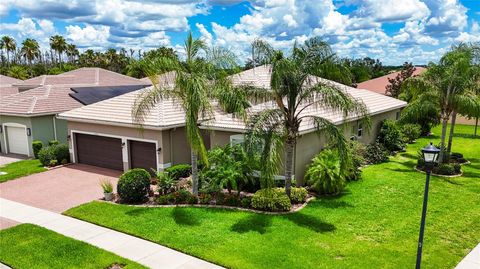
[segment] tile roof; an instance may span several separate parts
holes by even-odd
[[[111,86],[134,85],[144,85],[143,81],[100,68],[81,68],[58,75],[47,75],[36,77],[13,85],[18,87],[32,86],[29,90],[23,91],[12,95],[0,97],[0,114],[24,115],[53,114],[74,109],[83,105],[68,95],[72,92],[71,87],[80,86]]]
[[[400,108],[406,106],[406,102],[369,91],[367,90],[357,89],[332,81],[317,77],[311,76],[311,84],[323,83],[330,86],[342,89],[353,97],[364,102],[369,111],[370,115],[372,115]],[[269,89],[270,85],[269,78],[272,70],[267,66],[262,66],[237,74],[234,78],[236,83],[240,84],[244,83]],[[207,128],[244,132],[246,129],[246,125],[240,118],[235,118],[232,114],[228,114],[217,112],[214,119],[201,124]],[[319,116],[326,118],[336,124],[346,121],[357,119],[357,115],[351,115],[345,120],[341,111],[331,109],[321,105],[319,106],[311,106],[305,109],[300,116],[308,115]],[[267,108],[274,108],[277,106],[272,102],[268,102],[252,106],[247,113],[254,114]],[[310,120],[305,120],[301,122],[299,130],[302,133],[307,133],[314,130],[314,123]],[[254,79],[258,76],[258,80]]]
[[[394,72],[381,77],[376,78],[366,81],[359,83],[357,86],[358,89],[364,89],[375,92],[381,94],[385,94],[386,90],[386,86],[390,84],[391,83],[387,80],[390,78],[395,78],[400,72],[401,71],[395,72]],[[420,74],[426,70],[426,68],[422,67],[414,67],[416,68],[414,72],[413,73],[414,76]]]
[[[22,80],[6,76],[2,75],[0,75],[0,98],[4,97],[9,95],[18,93],[18,88],[11,85],[22,82]]]

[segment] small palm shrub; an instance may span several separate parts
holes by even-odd
[[[38,155],[39,151],[43,148],[43,144],[42,141],[38,140],[34,140],[32,143],[33,153],[34,153],[34,157],[38,159]]]
[[[305,175],[306,182],[311,188],[313,190],[319,194],[338,194],[342,192],[345,186],[346,182],[345,177],[345,173],[342,171],[338,154],[331,150],[324,150],[314,157],[314,158],[309,166]]]
[[[293,187],[292,186],[291,191],[290,199],[292,203],[296,204],[305,202],[308,195],[308,191],[305,188],[301,187]]]
[[[253,196],[251,202],[251,206],[256,209],[260,210],[269,211],[289,211],[291,208],[291,202],[289,198],[286,194],[283,188],[268,188],[262,189],[257,191]]]
[[[379,142],[384,145],[385,148],[390,151],[398,151],[404,149],[405,145],[403,141],[403,137],[400,129],[396,122],[392,120],[384,120],[381,125],[378,137]]]
[[[178,180],[182,178],[186,178],[190,176],[191,174],[191,165],[187,164],[178,164],[165,169],[164,171],[168,173],[173,179]]]
[[[377,141],[376,141],[372,143],[368,145],[367,145],[365,153],[365,161],[370,164],[376,164],[388,161],[389,154],[383,145],[381,144]]]
[[[136,168],[128,171],[121,175],[117,185],[117,192],[121,199],[125,202],[140,202],[144,200],[147,196],[149,192],[150,188],[150,181],[151,175],[144,169]]]
[[[155,171],[156,174],[158,191],[160,195],[164,195],[169,193],[173,191],[175,185],[175,181],[173,177],[167,172],[163,171]]]
[[[418,124],[404,124],[403,126],[402,124],[401,131],[403,135],[404,139],[404,141],[407,143],[413,143],[416,139],[420,137],[422,132],[421,126]]]
[[[362,170],[360,170],[361,167],[366,164],[365,156],[366,154],[366,148],[364,144],[360,143],[357,141],[351,141],[348,150],[348,155],[349,161],[347,169],[346,178],[347,181],[355,181],[361,179],[361,176]]]

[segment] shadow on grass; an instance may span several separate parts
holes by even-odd
[[[456,133],[455,132],[454,137],[458,137],[472,139],[480,139],[480,136],[476,135],[478,136],[474,136],[474,134],[468,134],[460,133]]]
[[[338,198],[342,196],[340,194],[339,196],[329,197],[320,197],[315,203],[315,205],[320,207],[333,209],[344,208],[350,208],[354,206],[349,203],[344,201],[338,201]]]
[[[186,208],[178,207],[174,207],[171,214],[176,224],[183,226],[196,226],[200,224],[200,220],[195,215],[189,214],[188,209]]]
[[[465,177],[474,178],[478,178],[476,179],[480,178],[480,173],[469,171],[465,171],[462,176]]]
[[[336,228],[334,225],[323,221],[317,217],[310,216],[300,212],[296,212],[298,213],[285,215],[285,219],[286,218],[294,223],[299,226],[302,227],[309,229],[312,231],[319,233],[331,232],[335,230]]]
[[[246,233],[251,231],[254,232],[258,232],[259,234],[263,234],[267,232],[267,229],[271,226],[272,220],[272,216],[265,215],[261,214],[254,214],[242,219],[241,219],[231,227],[231,231],[239,233]]]
[[[440,177],[439,177],[439,179],[448,183],[455,185],[464,185],[464,184],[458,181],[457,178]]]

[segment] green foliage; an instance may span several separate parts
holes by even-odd
[[[376,141],[372,143],[368,145],[367,144],[365,155],[365,161],[369,164],[376,164],[388,161],[389,155],[388,151],[386,150],[384,146],[377,141]]]
[[[38,154],[41,149],[42,149],[43,145],[42,141],[38,140],[34,140],[32,143],[33,152],[36,159],[37,157],[38,159]]]
[[[311,164],[308,166],[307,171],[305,175],[305,179],[307,183],[313,190],[319,194],[338,194],[342,192],[346,184],[345,176],[345,172],[342,171],[338,154],[331,150],[324,150],[314,157]]]
[[[355,181],[360,179],[362,171],[361,172],[360,167],[366,164],[365,156],[366,154],[366,149],[365,145],[356,141],[350,141],[348,149],[348,155],[349,161],[348,165],[346,169],[348,171],[346,174],[346,181]]]
[[[246,208],[250,208],[251,206],[252,198],[250,197],[243,197],[240,202],[241,207]]]
[[[210,202],[211,202],[213,198],[211,194],[207,193],[200,193],[198,197],[198,200],[200,204],[210,204]]]
[[[308,191],[305,188],[301,187],[292,187],[291,190],[290,198],[291,202],[295,204],[299,203],[303,203],[305,202],[308,195]]]
[[[104,180],[101,180],[100,185],[104,193],[112,193],[113,191],[113,184],[111,183],[112,182],[106,179],[102,179]]]
[[[175,186],[175,180],[170,174],[170,173],[163,171],[155,171],[156,173],[156,177],[158,181],[158,188],[159,194],[164,195],[169,193],[173,191],[173,187]]]
[[[56,159],[52,159],[52,161],[51,159],[48,165],[50,167],[54,167],[58,165],[58,161]]]
[[[454,164],[453,165],[454,169],[454,173],[456,174],[460,174],[461,172],[461,165],[457,163],[456,163]]]
[[[225,195],[225,196],[223,200],[223,204],[229,206],[239,206],[241,202],[239,196],[230,194]]]
[[[26,68],[22,66],[16,65],[9,67],[7,73],[6,71],[7,76],[8,76],[19,79],[24,80],[28,78],[28,73]]]
[[[150,188],[150,181],[151,175],[144,169],[136,168],[128,171],[121,175],[117,185],[117,192],[120,197],[122,201],[131,203],[142,202],[147,196],[149,192]]]
[[[378,141],[383,144],[386,149],[390,151],[398,151],[404,149],[405,146],[400,128],[394,120],[389,120],[387,119],[382,122],[379,133],[378,137]]]
[[[57,140],[52,140],[48,141],[48,143],[49,146],[58,145],[59,143],[59,141]]]
[[[455,175],[456,173],[455,174],[456,169],[455,169],[454,165],[445,163],[440,163],[439,165],[434,167],[432,171],[433,173],[441,175]]]
[[[289,211],[291,208],[291,202],[289,198],[286,194],[284,188],[275,188],[273,189],[270,188],[266,189],[262,189],[257,191],[253,196],[251,202],[252,207],[259,210],[270,211]]]
[[[405,124],[401,126],[401,131],[403,135],[404,139],[406,143],[412,143],[417,139],[419,138],[422,132],[421,127],[419,124]]]
[[[178,180],[182,178],[186,178],[190,176],[191,174],[191,165],[187,164],[179,164],[166,168],[164,171],[170,175],[173,179]]]
[[[173,195],[173,193],[169,193],[171,194],[161,195],[158,198],[157,196],[156,202],[157,204],[162,205],[174,204],[175,203],[175,199]]]
[[[57,144],[59,145],[54,145],[41,148],[39,152],[38,153],[38,158],[40,161],[44,166],[48,166],[50,165],[52,160],[55,160],[57,164],[66,159],[68,163],[69,157],[69,150],[68,145],[64,144]]]
[[[188,191],[186,190],[179,190],[173,193],[172,194],[175,204],[196,204],[198,201],[197,197]]]
[[[219,189],[227,188],[230,194],[231,190],[233,190],[240,192],[244,186],[250,184],[253,180],[254,163],[248,156],[242,146],[239,144],[232,146],[228,144],[223,147],[216,147],[208,152],[208,157],[210,166],[204,168],[202,172],[202,179],[210,183],[212,189],[216,189],[217,185]]]

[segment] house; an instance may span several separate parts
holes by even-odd
[[[22,81],[22,80],[6,76],[2,75],[0,75],[0,98],[10,95],[18,93],[18,88],[12,85],[23,82]]]
[[[0,143],[2,152],[21,154],[33,157],[32,142],[40,139],[44,144],[51,140],[57,140],[61,142],[67,142],[67,132],[66,121],[57,119],[56,114],[112,97],[130,91],[146,87],[145,83],[137,79],[99,68],[81,68],[58,75],[45,75],[11,84],[19,92],[0,97],[0,119],[1,129]]]
[[[341,111],[335,111],[326,107],[316,107],[312,106],[305,109],[301,115],[316,115],[324,117],[343,128],[345,137],[353,137],[363,143],[371,143],[376,139],[378,128],[381,122],[386,119],[397,119],[401,109],[407,105],[406,102],[380,94],[366,90],[352,88],[339,83],[312,76],[312,80],[315,84],[319,82],[342,89],[353,97],[363,101],[367,107],[371,119],[372,127],[369,131],[363,126],[356,115],[351,115],[345,119]],[[302,185],[306,167],[314,156],[320,152],[325,146],[327,141],[324,136],[319,137],[315,130],[313,122],[307,121],[302,121],[299,128],[300,135],[295,150],[295,157],[294,173],[298,184]],[[243,135],[247,130],[246,124],[240,119],[231,114],[222,114],[220,113],[216,115],[214,120],[208,121],[202,124],[203,128],[210,130],[210,139],[209,143],[212,147],[219,146],[229,143],[240,143],[243,139]],[[261,66],[240,73],[232,77],[233,84],[239,85],[244,84],[258,87],[262,87],[268,90],[270,86],[271,69],[267,66]],[[274,102],[268,102],[253,106],[249,110],[248,114],[253,114],[264,109],[275,106]]]
[[[381,94],[385,94],[386,92],[386,87],[390,84],[389,79],[393,79],[402,72],[398,71],[383,76],[366,81],[357,84],[357,88],[360,89],[364,89]],[[425,71],[426,71],[426,68],[417,66],[413,72],[413,76],[419,75]]]
[[[59,115],[59,119],[67,120],[70,137],[70,146],[73,161],[120,170],[125,170],[138,167],[162,169],[174,164],[190,162],[190,150],[186,140],[184,128],[185,122],[183,109],[174,100],[166,99],[158,103],[156,107],[150,111],[141,127],[132,120],[131,110],[136,99],[142,90],[139,90],[66,112]],[[385,119],[397,119],[400,110],[407,104],[402,101],[365,90],[360,90],[320,78],[315,79],[343,89],[353,96],[362,100],[368,107],[374,128],[370,131],[363,127],[354,114],[345,120],[340,112],[321,107],[317,109],[312,108],[306,109],[304,113],[310,113],[323,116],[338,124],[344,126],[345,134],[349,137],[354,136],[360,141],[366,143],[373,142],[376,136],[376,126]],[[217,112],[215,118],[202,123],[204,139],[207,148],[241,142],[246,131],[245,123],[231,114]],[[305,121],[301,124],[300,129],[301,136],[296,147],[295,165],[296,177],[301,185],[306,164],[325,146],[325,138],[321,137],[314,133],[313,123]],[[268,90],[270,86],[270,68],[266,66],[261,66],[231,76],[232,83],[238,85],[250,85],[264,88]],[[253,113],[273,105],[267,102],[253,106],[248,113]],[[173,88],[174,76],[165,76],[158,80]]]

